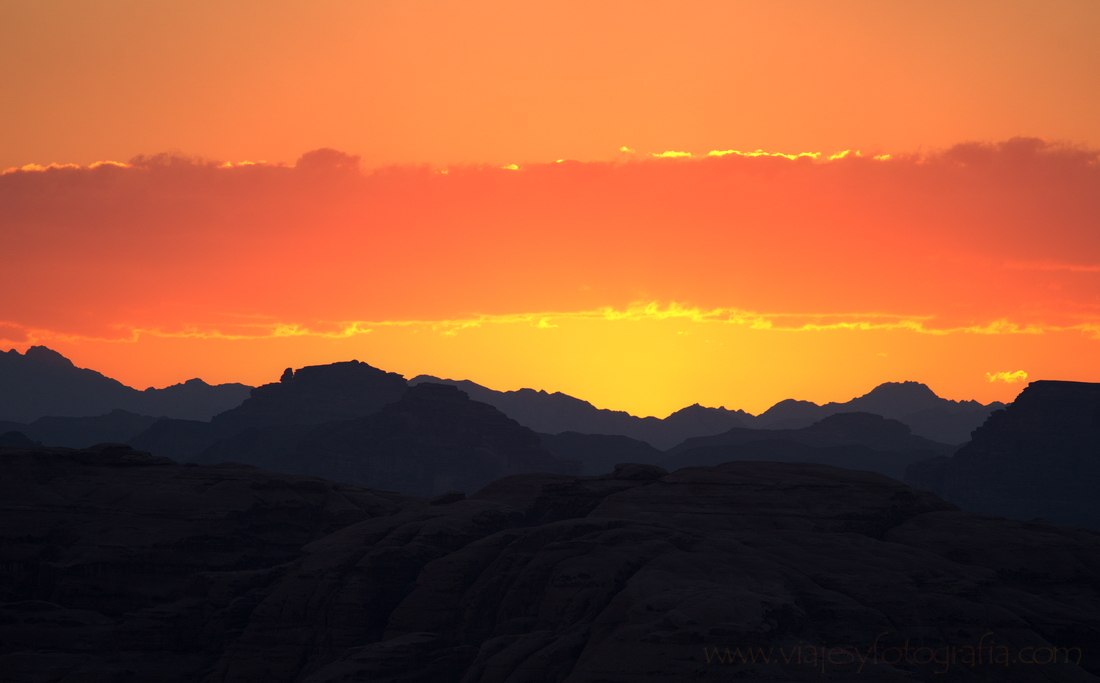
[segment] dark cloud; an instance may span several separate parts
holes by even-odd
[[[996,143],[959,145],[937,154],[878,160],[852,154],[836,162],[730,155],[718,158],[526,165],[515,171],[475,167],[360,170],[357,157],[327,148],[305,153],[294,166],[243,163],[228,165],[174,154],[137,157],[126,167],[109,164],[8,172],[0,177],[0,245],[7,263],[0,271],[0,320],[58,329],[109,332],[111,324],[140,324],[149,320],[196,321],[213,314],[256,313],[299,319],[444,318],[486,312],[587,309],[645,299],[771,311],[890,311],[953,318],[964,324],[1009,318],[1091,315],[1100,290],[1097,218],[1100,214],[1100,166],[1096,151],[1023,138]]]

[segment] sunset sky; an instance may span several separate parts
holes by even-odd
[[[779,399],[846,400],[884,381],[913,379],[952,399],[1011,400],[1030,378],[1100,381],[1100,2],[656,2],[324,1],[206,2],[0,0],[0,255],[0,349],[44,345],[141,389],[200,376],[209,381],[273,382],[284,368],[356,358],[408,376],[426,372],[509,390],[523,386],[563,391],[605,407],[658,416],[695,402],[760,412]]]

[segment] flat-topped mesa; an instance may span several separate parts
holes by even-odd
[[[312,424],[341,419],[352,419],[369,414],[399,399],[407,389],[407,383],[401,375],[384,371],[362,362],[354,360],[325,365],[309,366],[296,370],[286,369],[279,381],[257,387],[239,407],[216,416],[212,422],[220,428],[240,428],[275,425],[288,421],[298,424]]]
[[[960,448],[953,457],[915,465],[907,472],[906,479],[915,485],[933,490],[967,510],[1022,519],[1044,518],[1058,523],[1100,528],[1100,507],[1095,492],[1100,489],[1100,384],[1063,381],[1036,381],[1029,384],[1013,404],[994,413],[973,435],[972,441]]]
[[[990,418],[974,432],[972,442],[959,452],[984,449],[994,444],[1009,446],[1017,439],[1022,438],[1032,445],[1038,445],[1035,440],[1041,438],[1044,444],[1078,446],[1088,450],[1090,439],[1100,438],[1100,383],[1047,380],[1038,380],[1030,383],[1011,405],[992,414]],[[1091,443],[1093,452],[1100,454],[1100,445],[1095,441]]]

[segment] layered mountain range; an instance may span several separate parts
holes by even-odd
[[[18,681],[445,681],[660,681],[667,680],[1084,681],[1100,679],[1100,534],[1100,467],[1100,384],[1033,381],[1011,405],[992,412],[961,448],[930,439],[900,417],[979,414],[976,405],[943,401],[917,383],[888,384],[846,404],[784,402],[761,416],[695,406],[662,421],[603,411],[568,396],[533,392],[495,392],[466,383],[414,381],[355,361],[291,370],[210,419],[156,418],[118,409],[99,416],[38,417],[0,435],[0,679]],[[538,432],[534,425],[611,425],[628,433]],[[75,449],[35,444],[92,439],[130,442]]]
[[[739,461],[814,463],[883,474],[935,492],[969,510],[1026,519],[1038,518],[1100,529],[1100,511],[1092,494],[1100,483],[1095,458],[1100,409],[1093,384],[1035,381],[1009,409],[941,399],[920,383],[887,383],[847,403],[782,402],[759,416],[717,408],[689,407],[661,420],[602,410],[566,395],[526,390],[499,393],[469,382],[429,381],[424,376],[411,381],[357,361],[285,370],[279,381],[252,389],[247,399],[206,419],[156,418],[118,408],[99,416],[41,417],[26,423],[0,423],[0,445],[84,447],[103,442],[127,443],[143,451],[192,463],[238,462],[287,473],[316,476],[345,483],[426,496],[473,491],[504,475],[539,472],[594,475],[610,473],[620,463],[659,465],[669,470]],[[18,404],[12,376],[33,384],[29,369],[45,369],[39,391],[40,403],[51,380],[64,379],[59,385],[110,387],[114,397],[146,396],[89,370],[81,370],[50,350],[34,347],[25,354],[2,354],[4,361],[20,370],[4,378],[7,404]],[[944,426],[987,415],[992,415],[961,449],[923,436],[912,424],[923,419]],[[239,386],[208,387],[207,396],[228,402]],[[554,429],[581,425],[589,431]],[[671,448],[661,446],[683,435]]]
[[[944,443],[959,444],[968,440],[972,431],[993,411],[1004,406],[1000,403],[981,404],[975,401],[954,401],[941,398],[925,385],[917,382],[891,382],[880,385],[868,393],[847,402],[831,402],[823,405],[792,399],[781,401],[756,417],[744,411],[692,405],[661,419],[651,417],[639,418],[624,412],[600,409],[585,401],[560,393],[523,389],[512,391],[496,391],[466,380],[451,380],[422,375],[409,380],[411,384],[425,382],[449,384],[457,387],[474,399],[494,406],[523,424],[540,432],[554,434],[568,431],[593,434],[613,434],[631,437],[662,449],[670,448],[692,437],[717,434],[733,428],[778,429],[795,429],[808,426],[829,416],[847,412],[866,412],[894,419],[909,425],[915,434]]]
[[[523,425],[543,435],[566,432],[625,436],[664,450],[693,437],[718,434],[733,428],[794,429],[808,426],[828,416],[846,412],[865,412],[900,420],[916,434],[943,443],[962,444],[989,413],[1003,405],[941,399],[926,386],[915,382],[886,383],[848,402],[821,405],[791,399],[779,403],[758,416],[742,411],[692,405],[663,418],[633,416],[625,412],[602,409],[566,394],[532,390],[496,391],[469,381],[446,380],[422,375],[409,380],[408,384],[432,383],[454,385],[474,400],[491,405]],[[94,371],[75,367],[68,359],[45,347],[35,346],[21,354],[15,351],[0,353],[0,431],[18,431],[49,445],[86,446],[105,441],[128,441],[148,425],[148,416],[208,422],[242,423],[262,416],[233,410],[249,397],[253,388],[238,384],[211,386],[197,379],[167,388],[138,391]],[[311,400],[297,403],[295,421],[311,421],[306,412],[316,412],[317,418],[358,417],[366,412],[346,396],[330,393],[335,385],[318,378]],[[350,363],[336,363],[307,370],[310,374],[352,372]],[[341,404],[342,414],[325,414],[326,406]],[[381,390],[376,400],[393,400],[394,393]],[[393,388],[405,383],[402,377],[391,373]],[[277,410],[277,403],[267,402],[265,410]],[[76,421],[72,417],[105,419]],[[136,427],[127,433],[127,424]]]

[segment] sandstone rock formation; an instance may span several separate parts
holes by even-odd
[[[522,475],[498,480],[470,497],[455,495],[424,501],[240,467],[181,466],[118,448],[101,451],[0,451],[0,671],[13,680],[308,681],[666,681],[670,680],[1087,681],[1100,676],[1100,537],[1093,533],[975,516],[879,475],[806,465],[744,462],[668,473],[654,466],[628,465],[606,476]],[[967,648],[982,648],[982,663],[965,659]],[[990,663],[989,654],[1002,652],[1012,663]]]
[[[1037,381],[1031,383],[1010,406],[995,413],[953,457],[912,464],[905,477],[912,485],[934,491],[965,509],[980,513],[1023,519],[1042,518],[1056,523],[1100,529],[1100,384],[1058,381]]]

